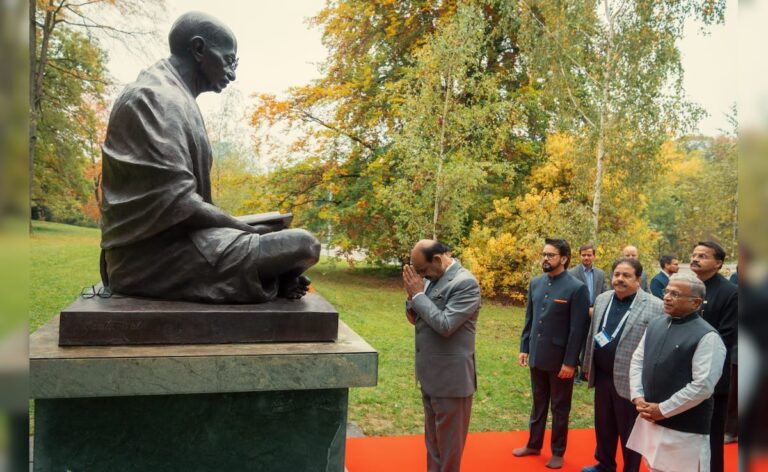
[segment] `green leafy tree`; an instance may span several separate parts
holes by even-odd
[[[470,211],[482,198],[481,190],[486,186],[489,172],[494,171],[502,175],[507,169],[500,161],[501,147],[506,144],[503,137],[509,135],[511,126],[512,102],[504,100],[496,76],[485,73],[479,63],[484,59],[484,21],[479,8],[462,5],[451,19],[438,28],[428,44],[418,52],[416,64],[405,71],[400,109],[409,111],[410,117],[394,137],[394,143],[388,155],[396,177],[381,183],[378,199],[390,203],[394,210],[395,234],[402,248],[406,248],[419,238],[439,238],[455,246],[465,236]]]
[[[323,31],[323,40],[329,51],[322,78],[309,85],[289,90],[285,99],[259,94],[252,120],[260,144],[280,162],[272,175],[281,175],[288,206],[308,219],[316,219],[316,227],[332,226],[333,243],[347,250],[364,249],[374,261],[405,257],[412,242],[404,240],[417,234],[446,236],[455,241],[468,234],[471,220],[481,218],[495,199],[519,190],[539,155],[547,122],[519,60],[517,10],[512,2],[497,0],[392,2],[388,0],[347,0],[328,4],[313,20]],[[448,40],[442,29],[454,28],[460,11],[472,8],[477,28],[459,60],[465,77],[452,70],[449,79],[455,91],[438,81],[446,78],[447,65],[436,62],[435,56],[458,62],[437,48],[439,42]],[[433,156],[425,170],[439,171],[441,177],[425,182],[418,205],[405,205],[390,196],[412,176],[420,174],[413,165],[416,156]],[[281,149],[271,147],[263,132],[281,126],[297,137]],[[467,169],[468,184],[476,186],[476,195],[463,192],[472,202],[458,201],[455,178]],[[409,218],[423,211],[417,221]],[[417,96],[422,89],[428,96]]]
[[[738,235],[737,231],[738,207],[737,189],[738,181],[737,168],[738,144],[735,136],[722,135],[715,138],[698,136],[687,137],[677,141],[665,143],[662,154],[666,168],[655,183],[647,213],[650,224],[661,233],[658,249],[658,253],[669,253],[682,257],[687,257],[697,241],[708,239],[719,241],[731,258],[735,257]]]
[[[51,217],[70,222],[84,222],[82,205],[87,205],[90,195],[98,195],[98,144],[103,126],[106,93],[111,83],[105,69],[106,55],[101,45],[105,41],[119,41],[130,51],[140,51],[148,42],[135,40],[139,37],[153,38],[151,27],[145,31],[137,29],[137,24],[155,24],[141,20],[152,18],[163,9],[163,0],[99,0],[87,1],[65,0],[29,0],[30,62],[29,179],[29,194],[34,216]]]
[[[621,176],[624,185],[642,188],[659,168],[657,157],[661,144],[671,136],[685,132],[699,117],[699,110],[684,99],[679,51],[675,42],[682,36],[684,21],[693,14],[705,22],[722,21],[725,4],[723,0],[656,1],[652,0],[579,0],[557,1],[521,0],[521,43],[526,61],[542,90],[542,98],[553,115],[553,123],[561,129],[576,133],[581,142],[580,148],[588,151],[595,158],[591,210],[592,239],[598,241],[602,235],[615,232],[618,228],[611,224],[612,216],[603,217],[613,198],[604,186],[606,175]]]
[[[98,143],[100,120],[98,110],[103,109],[107,84],[105,66],[106,56],[96,43],[83,34],[66,28],[58,28],[49,39],[47,55],[47,69],[40,93],[39,116],[36,129],[35,164],[33,168],[31,203],[36,217],[43,219],[52,219],[72,223],[87,223],[82,211],[91,193],[91,183],[86,176],[86,169],[100,154]]]

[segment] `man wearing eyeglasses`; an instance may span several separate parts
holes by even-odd
[[[645,458],[651,471],[709,471],[710,461],[709,437],[713,407],[712,394],[721,375],[726,352],[726,348],[716,330],[700,316],[699,312],[705,297],[706,290],[704,284],[692,274],[678,274],[671,277],[663,298],[665,316],[651,321],[631,360],[630,369],[630,385],[632,401],[639,413],[627,445]]]
[[[273,232],[274,226],[248,224],[227,214],[212,203],[210,175],[213,156],[196,98],[204,92],[220,92],[236,78],[237,42],[232,31],[218,20],[203,13],[189,12],[176,19],[169,35],[170,56],[141,72],[137,80],[126,87],[117,99],[111,113],[103,148],[101,272],[104,285],[119,293],[157,298],[222,303],[252,303],[268,301],[277,297],[298,298],[306,294],[308,282],[301,274],[319,259],[320,244],[313,235],[299,228]]]
[[[403,280],[407,295],[406,318],[415,328],[415,361],[416,373],[421,389],[425,420],[425,441],[427,452],[427,471],[432,472],[459,472],[470,420],[474,392],[477,388],[475,354],[476,327],[481,303],[480,288],[474,276],[451,256],[449,247],[437,240],[421,240],[411,250],[411,264],[403,267]]]
[[[704,284],[706,288],[706,297],[702,307],[702,318],[716,329],[725,345],[727,353],[723,368],[723,374],[715,389],[711,429],[710,434],[711,472],[722,472],[724,468],[724,439],[730,381],[730,362],[731,352],[737,341],[738,317],[738,289],[719,273],[726,255],[724,249],[715,241],[701,241],[694,247],[691,257],[690,268]]]
[[[533,402],[529,425],[530,433],[526,446],[515,449],[512,454],[518,457],[539,455],[542,447],[550,401],[552,413],[551,457],[546,464],[547,468],[558,469],[562,467],[567,440],[568,425],[575,371],[589,320],[588,314],[590,305],[589,292],[585,285],[567,272],[571,256],[571,250],[567,240],[547,238],[541,256],[543,274],[530,281],[524,327],[522,332],[519,359],[519,365],[530,369]]]
[[[635,472],[640,469],[641,455],[625,447],[637,416],[636,408],[630,400],[629,367],[632,356],[650,321],[663,316],[663,308],[661,300],[640,289],[640,280],[643,268],[640,262],[633,258],[622,258],[614,262],[611,271],[611,283],[613,290],[602,294],[595,300],[595,308],[587,338],[584,362],[584,369],[587,374],[589,387],[595,388],[594,405],[594,421],[596,442],[595,457],[597,464],[583,468],[582,472],[615,472],[617,468],[616,458],[617,444],[621,443],[624,472]]]

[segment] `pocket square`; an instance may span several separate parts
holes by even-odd
[[[567,304],[568,302],[569,301],[562,299],[558,299],[556,298],[552,300],[555,301],[553,302],[560,304]]]

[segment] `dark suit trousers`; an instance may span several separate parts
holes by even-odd
[[[566,449],[569,417],[571,405],[574,378],[562,379],[557,377],[558,372],[546,371],[535,368],[530,368],[533,402],[532,410],[529,424],[530,434],[527,448],[539,450],[542,448],[549,406],[551,401],[552,419],[551,451],[553,455],[563,456]]]
[[[732,363],[730,377],[730,389],[728,395],[728,402],[725,427],[725,433],[738,438],[738,381],[737,374],[738,370],[737,365]]]
[[[595,375],[594,418],[596,442],[596,448],[595,457],[599,463],[598,467],[601,472],[615,472],[617,466],[616,461],[617,443],[620,441],[624,463],[623,472],[638,472],[642,457],[639,453],[627,448],[626,444],[634,425],[638,413],[635,407],[630,401],[619,396],[614,384],[613,375],[595,368],[591,375]]]
[[[473,396],[457,398],[445,398],[429,397],[422,389],[422,398],[425,415],[425,440],[427,451],[427,472],[459,472],[461,460],[467,436],[470,419]]]
[[[724,394],[717,394],[713,395],[714,405],[710,433],[710,451],[711,455],[710,462],[710,472],[723,472],[724,468],[724,433],[728,402],[728,393]]]

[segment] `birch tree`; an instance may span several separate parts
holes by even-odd
[[[591,207],[593,240],[598,241],[601,230],[601,215],[604,210],[604,182],[607,175],[624,180],[624,184],[641,188],[659,168],[656,157],[663,142],[690,129],[700,116],[700,109],[685,100],[682,82],[683,72],[676,42],[681,38],[685,20],[693,14],[706,24],[723,20],[725,0],[568,0],[564,1],[520,0],[520,12],[522,24],[521,45],[531,72],[542,88],[547,107],[553,113],[553,122],[558,128],[576,132],[594,152],[594,175]]]

